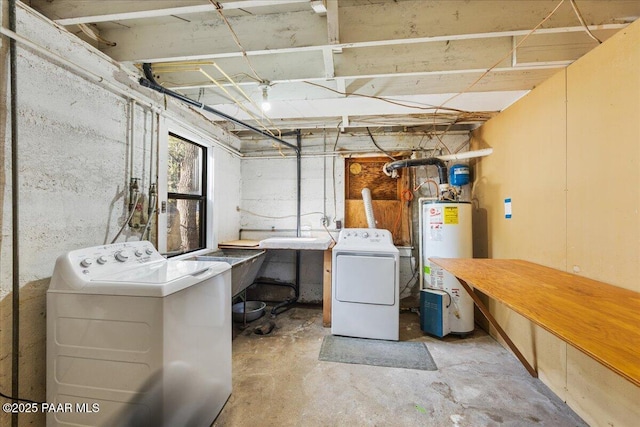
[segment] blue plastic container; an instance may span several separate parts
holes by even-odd
[[[451,167],[449,171],[449,176],[450,184],[454,186],[462,186],[470,183],[470,175],[469,166],[461,164],[456,164]]]

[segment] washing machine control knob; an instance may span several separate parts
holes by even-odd
[[[152,255],[154,251],[152,250],[154,249],[148,248],[147,247],[145,251],[147,255]]]
[[[97,263],[101,265],[103,265],[107,263],[107,258],[105,256],[101,256],[97,258]]]
[[[366,232],[365,231],[362,235],[363,238],[368,238],[369,236],[370,235]]]
[[[92,265],[94,260],[91,258],[84,258],[80,263],[80,264],[83,268],[87,268],[91,266]]]
[[[115,259],[120,262],[125,262],[128,260],[129,256],[129,255],[126,251],[122,250],[115,253]]]
[[[135,250],[134,255],[137,257],[141,257],[143,254],[143,252],[139,250]]]

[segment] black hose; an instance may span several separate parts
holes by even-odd
[[[294,292],[293,298],[289,298],[284,301],[280,302],[273,307],[271,311],[271,316],[273,317],[286,311],[291,308],[292,305],[298,301],[299,295],[299,284],[297,284],[286,282],[282,282],[272,279],[265,278],[261,278],[254,281],[253,284],[258,285],[267,285],[276,286],[287,287],[291,288]],[[296,268],[299,269],[299,264],[296,260]]]
[[[375,140],[369,128],[370,127],[366,127],[368,134],[373,143],[376,148],[383,153],[392,160],[394,161],[397,159],[392,156],[386,151],[379,146]]]
[[[154,78],[150,63],[143,63],[143,70],[146,78],[140,78],[139,83],[143,86],[152,89],[180,100],[188,104],[211,113],[231,122],[268,138],[272,139],[285,146],[299,153],[299,149],[294,145],[284,141],[283,140],[246,123],[242,121],[210,107],[200,102],[191,99],[178,93],[165,88],[158,84]]]
[[[448,184],[447,168],[445,162],[437,158],[433,157],[429,157],[430,158],[410,159],[400,160],[389,163],[387,163],[384,167],[387,172],[390,172],[397,169],[409,167],[414,167],[426,165],[433,165],[437,166],[438,170],[440,184]]]

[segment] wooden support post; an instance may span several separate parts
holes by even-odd
[[[496,319],[492,316],[489,310],[475,292],[464,280],[457,278],[458,280],[469,294],[478,308],[496,330],[523,365],[533,378],[537,378],[538,376],[537,372],[530,364],[518,349],[498,323]]]

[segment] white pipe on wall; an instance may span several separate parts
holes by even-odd
[[[435,157],[444,161],[457,160],[468,159],[486,156],[492,154],[494,148],[487,148],[485,149],[477,150],[460,153],[456,153],[447,155],[437,156]]]
[[[167,110],[157,104],[153,101],[133,91],[129,88],[111,83],[101,76],[48,50],[37,44],[4,27],[0,27],[0,33],[10,38],[36,52],[45,56],[52,60],[69,68],[69,69],[116,94],[135,101],[145,107],[166,117],[181,123],[185,127],[197,134],[205,135],[205,132],[188,125]],[[237,157],[243,157],[242,153],[234,148],[207,136],[207,138],[215,141],[220,148]]]

